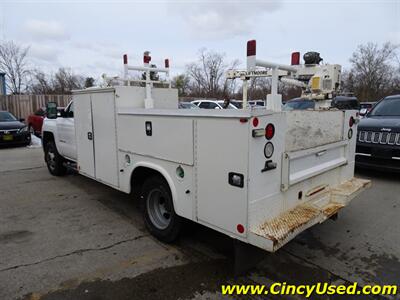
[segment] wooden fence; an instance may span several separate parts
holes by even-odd
[[[62,107],[66,107],[71,99],[71,95],[6,95],[4,96],[0,96],[0,110],[5,110],[10,112],[18,118],[23,118],[27,119],[28,116],[36,111],[41,107],[45,107],[47,102],[56,102],[58,106]]]

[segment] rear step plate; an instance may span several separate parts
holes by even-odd
[[[300,205],[290,210],[283,213],[277,217],[261,224],[251,231],[255,235],[271,240],[273,245],[272,249],[265,249],[271,251],[275,251],[288,242],[301,232],[314,225],[322,222],[336,214],[339,210],[347,205],[350,200],[356,196],[363,190],[370,186],[370,180],[352,178],[352,179],[330,189],[321,197],[328,197],[329,201],[325,205],[321,205],[319,197]]]

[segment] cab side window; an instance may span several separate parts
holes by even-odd
[[[67,109],[65,113],[65,117],[69,118],[73,118],[74,116],[74,109],[73,102],[72,102]]]

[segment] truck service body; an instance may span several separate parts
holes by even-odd
[[[149,76],[150,68],[145,53],[145,67],[131,67],[124,56],[125,75],[131,70],[146,71],[146,79],[140,82],[143,86],[131,86],[131,79],[117,80],[125,84],[73,91],[73,103],[66,110],[73,110],[74,117],[67,121],[62,118],[46,119],[43,127],[43,143],[49,168],[53,174],[52,163],[75,163],[79,173],[123,192],[137,194],[145,203],[145,219],[151,232],[163,240],[169,241],[177,236],[169,230],[174,226],[172,217],[194,221],[226,234],[233,238],[269,251],[275,251],[304,230],[333,216],[371,183],[367,180],[354,178],[354,166],[357,112],[319,109],[314,110],[281,112],[270,99],[281,100],[273,92],[269,96],[266,108],[250,108],[234,110],[178,110],[178,91],[170,86],[163,88],[154,88]],[[232,77],[250,75],[255,73],[237,72]],[[156,68],[160,72],[169,73],[169,62],[166,68]],[[166,199],[169,193],[172,205],[165,205]],[[162,234],[167,230],[171,238]],[[281,66],[275,65],[276,69],[282,70]],[[154,177],[159,178],[153,186]],[[245,95],[243,108],[247,100]]]

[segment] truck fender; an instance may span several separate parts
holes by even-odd
[[[161,174],[167,182],[169,186],[171,193],[173,201],[175,212],[179,215],[177,204],[177,194],[176,187],[171,176],[170,175],[164,168],[157,164],[151,162],[147,162],[141,161],[143,162],[137,162],[134,166],[131,173],[131,178],[132,180],[132,175],[136,169],[136,168],[141,167],[143,167],[151,169]]]

